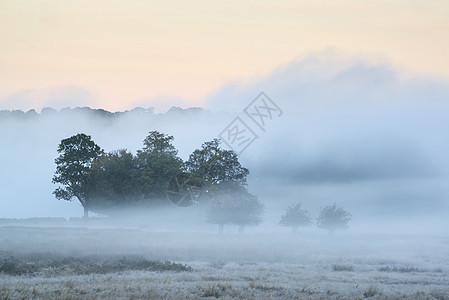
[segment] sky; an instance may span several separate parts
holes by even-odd
[[[0,109],[41,109],[46,106],[57,108],[83,106],[106,109],[111,111],[129,109],[136,106],[167,108],[174,106],[188,107],[206,105],[224,87],[234,83],[243,84],[272,73],[281,67],[330,49],[349,59],[356,57],[375,64],[387,63],[403,77],[423,76],[445,81],[449,80],[449,2],[444,0],[415,1],[396,0],[288,1],[261,0],[255,1],[207,1],[89,0],[72,1],[60,0],[0,0]]]

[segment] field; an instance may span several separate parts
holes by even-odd
[[[0,230],[0,299],[216,299],[404,299],[449,299],[449,238],[440,236],[384,235],[338,232],[332,235],[311,229],[296,233],[280,232],[265,233],[250,230],[242,235],[230,231],[220,235],[211,230],[158,231],[147,227],[143,228],[115,226],[109,224],[73,222],[29,223],[2,223]]]

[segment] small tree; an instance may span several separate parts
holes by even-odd
[[[263,205],[258,199],[256,195],[252,194],[245,190],[237,197],[233,199],[237,200],[234,206],[235,210],[233,218],[233,224],[239,226],[239,233],[243,233],[246,226],[255,226],[260,224],[262,220]]]
[[[321,209],[320,213],[317,219],[317,226],[320,228],[327,229],[331,233],[338,229],[343,229],[347,228],[348,223],[351,218],[351,214],[343,209],[336,206],[336,203],[332,204]]]
[[[88,176],[93,160],[103,153],[100,147],[92,140],[90,136],[83,134],[76,135],[62,140],[57,149],[59,156],[55,161],[57,166],[55,174],[52,180],[53,183],[63,185],[56,189],[53,193],[57,199],[70,201],[75,197],[81,203],[84,209],[84,217],[87,218],[89,209],[89,191]]]
[[[284,215],[282,215],[279,225],[289,227],[291,227],[294,232],[296,232],[300,226],[307,226],[311,225],[312,221],[312,219],[309,214],[307,210],[306,210],[301,207],[301,203],[299,203],[295,205],[290,205],[286,210]]]
[[[256,196],[248,192],[246,188],[234,183],[222,183],[220,189],[215,192],[210,204],[207,222],[219,225],[219,233],[223,232],[224,225],[230,224],[239,226],[239,233],[243,233],[246,225],[258,225],[261,221],[261,216],[263,212],[263,204],[258,200]]]

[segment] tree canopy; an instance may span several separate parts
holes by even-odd
[[[138,209],[146,206],[167,204],[166,194],[170,180],[176,175],[182,172],[183,164],[182,160],[178,157],[176,148],[172,145],[173,137],[152,130],[144,140],[142,149],[137,151],[136,156],[124,149],[103,154],[93,161],[89,179],[90,187],[90,195],[93,200],[91,207],[93,211],[105,214],[109,214],[126,209]]]
[[[81,134],[62,140],[58,150],[60,157],[56,159],[57,169],[52,182],[62,184],[54,193],[58,199],[70,200],[75,197],[82,203],[87,217],[88,211],[109,215],[128,209],[137,209],[159,205],[167,205],[169,201],[178,206],[188,206],[199,202],[201,196],[205,199],[203,203],[210,205],[208,221],[220,225],[233,224],[240,226],[242,231],[245,225],[257,225],[261,220],[261,214],[263,207],[255,195],[249,193],[246,186],[249,170],[242,167],[235,152],[220,148],[220,140],[216,139],[205,143],[191,154],[186,162],[177,156],[178,152],[173,143],[175,137],[151,130],[143,142],[143,146],[135,155],[125,149],[116,150],[106,153],[92,141],[91,137]]]
[[[91,201],[90,209],[95,212],[106,214],[112,213],[116,210],[127,206],[136,205],[142,198],[139,194],[138,178],[139,176],[135,158],[131,153],[123,149],[102,154],[93,161],[88,179],[89,185],[89,197]]]
[[[242,185],[246,185],[249,172],[249,170],[241,166],[237,155],[234,151],[221,149],[219,139],[216,139],[203,143],[200,149],[195,150],[189,157],[186,166],[187,171],[195,177],[203,179],[205,186],[209,187],[216,186],[224,182],[233,182]]]
[[[151,131],[144,141],[144,145],[143,149],[138,151],[135,159],[138,173],[139,175],[136,181],[139,187],[141,198],[151,199],[153,203],[158,202],[166,202],[167,192],[169,184],[171,179],[182,172],[183,168],[183,160],[177,156],[178,150],[173,146],[172,141],[174,140],[173,136],[160,133],[156,131]]]

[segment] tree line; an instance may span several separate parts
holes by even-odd
[[[95,109],[88,107],[77,107],[73,108],[67,107],[59,110],[49,107],[45,107],[38,113],[34,108],[27,111],[17,110],[0,110],[0,121],[12,119],[13,120],[34,120],[42,117],[55,116],[61,116],[65,117],[73,115],[84,115],[102,119],[114,119],[128,115],[143,115],[147,117],[154,117],[173,114],[186,113],[206,112],[204,109],[196,107],[183,109],[179,107],[173,106],[166,112],[162,114],[156,114],[153,107],[148,108],[136,107],[130,110],[111,112],[104,109]]]
[[[341,207],[337,207],[336,202],[332,204],[322,208],[316,220],[317,227],[325,229],[332,233],[336,230],[342,229],[346,229],[351,218],[351,214],[342,208]],[[295,233],[299,227],[304,227],[309,226],[313,224],[313,220],[308,211],[302,207],[301,203],[297,203],[296,205],[290,205],[285,211],[280,220],[279,225],[292,228]]]
[[[88,217],[89,211],[110,216],[128,210],[148,209],[169,204],[180,207],[185,207],[200,204],[208,205],[207,222],[218,225],[219,232],[223,232],[224,225],[237,225],[242,233],[246,225],[257,225],[262,221],[263,205],[256,196],[248,191],[247,184],[248,169],[241,165],[235,152],[230,150],[225,150],[220,147],[220,140],[216,139],[203,143],[200,148],[193,151],[185,162],[178,155],[178,151],[173,144],[174,137],[157,131],[151,131],[143,141],[143,146],[135,155],[125,149],[106,152],[92,140],[91,136],[81,133],[62,140],[57,149],[59,156],[55,159],[56,171],[52,180],[58,186],[53,193],[57,199],[70,201],[77,199],[84,208],[84,218]],[[321,209],[320,213],[316,220],[316,225],[331,232],[346,228],[352,216],[334,203]],[[296,232],[299,227],[312,225],[313,220],[307,210],[299,204],[288,206],[278,225],[290,227]]]
[[[84,208],[84,217],[88,217],[89,211],[102,214],[109,215],[128,209],[150,208],[171,203],[177,206],[188,206],[201,202],[209,204],[207,222],[218,224],[220,232],[226,224],[238,225],[242,232],[246,225],[255,225],[260,224],[263,206],[256,196],[247,190],[247,177],[250,171],[241,165],[235,152],[230,150],[225,150],[220,147],[220,140],[216,139],[204,143],[190,155],[187,161],[183,161],[178,155],[178,151],[173,144],[174,137],[157,131],[151,131],[143,142],[143,147],[135,155],[125,149],[106,152],[92,140],[91,136],[81,133],[62,140],[57,149],[59,156],[55,159],[56,171],[51,181],[59,186],[52,192],[57,199],[70,201],[77,199]]]

